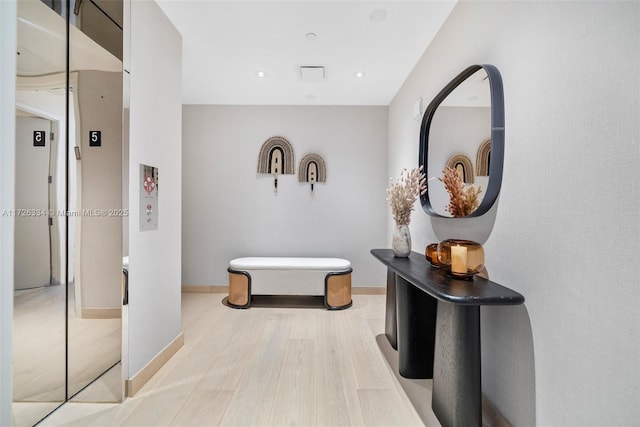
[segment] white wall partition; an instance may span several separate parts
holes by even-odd
[[[128,365],[127,378],[131,378],[181,333],[181,164],[181,37],[156,3],[149,1],[131,1],[131,67],[129,169],[129,260]],[[139,196],[143,186],[138,180],[141,163],[159,168],[161,186],[158,191],[159,203],[159,225],[156,231],[139,231]]]
[[[385,221],[388,209],[385,190],[388,183],[386,163],[387,107],[216,106],[186,105],[183,109],[183,172],[183,285],[222,285],[228,283],[227,263],[233,258],[245,256],[323,256],[349,259],[353,265],[353,286],[371,286],[385,284],[385,269],[369,252],[370,248],[384,247],[387,236]],[[315,197],[311,199],[309,183],[299,183],[296,175],[279,176],[278,195],[274,195],[272,176],[256,174],[260,146],[271,136],[283,136],[292,144],[295,155],[295,170],[297,174],[299,162],[306,153],[313,152],[320,154],[326,162],[327,182],[315,184]]]
[[[495,223],[485,244],[486,263],[491,279],[522,293],[526,299],[524,307],[482,309],[483,391],[513,425],[633,425],[640,419],[639,385],[640,381],[640,295],[636,267],[640,244],[640,120],[640,55],[640,2],[460,2],[389,107],[389,170],[394,170],[417,159],[420,123],[412,118],[413,102],[419,95],[430,101],[444,85],[470,64],[495,64],[502,74],[505,96],[505,155],[502,191],[495,212]],[[456,233],[462,226],[472,231],[487,224],[481,220],[432,220],[417,211],[411,225],[415,248],[437,240],[436,234]]]

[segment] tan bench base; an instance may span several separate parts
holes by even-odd
[[[229,269],[229,289],[228,304],[235,308],[248,308],[250,304],[251,286],[251,276],[246,272],[234,271]]]
[[[344,272],[329,273],[325,278],[325,305],[328,309],[332,310],[349,308],[352,304],[351,293],[351,270]]]
[[[325,278],[325,293],[324,298],[325,306],[330,310],[336,310],[349,308],[352,304],[351,293],[351,275],[352,269],[346,270],[348,271],[328,273]],[[249,272],[233,270],[229,268],[229,295],[227,301],[230,306],[234,308],[248,308],[251,303],[251,276]]]

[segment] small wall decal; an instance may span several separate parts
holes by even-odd
[[[46,143],[46,131],[33,131],[33,146],[38,147],[44,147]]]
[[[278,193],[278,176],[285,174],[294,175],[294,154],[292,146],[285,138],[278,136],[274,136],[265,141],[260,149],[257,172],[263,174],[271,174],[274,178],[274,195]]]
[[[310,197],[315,197],[314,187],[315,183],[320,182],[326,182],[326,165],[324,160],[318,153],[311,153],[305,155],[300,161],[298,177],[300,182],[310,182]]]
[[[101,131],[97,130],[93,130],[89,131],[89,146],[92,147],[100,147],[101,145]]]

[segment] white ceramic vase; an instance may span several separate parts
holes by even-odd
[[[408,225],[396,225],[392,238],[392,251],[395,257],[408,257],[411,251],[411,240],[410,231]]]

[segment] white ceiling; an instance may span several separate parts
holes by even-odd
[[[183,37],[183,104],[265,105],[388,105],[450,13],[458,0],[370,1],[325,0],[321,1],[282,1],[156,0]],[[326,66],[325,81],[302,81],[299,76],[299,65]],[[372,12],[380,9],[386,11],[386,18],[379,23],[369,18]],[[354,74],[359,71],[365,72],[365,78],[357,79]],[[266,78],[257,78],[256,71],[265,71]],[[315,41],[304,36],[308,33],[316,33]]]

